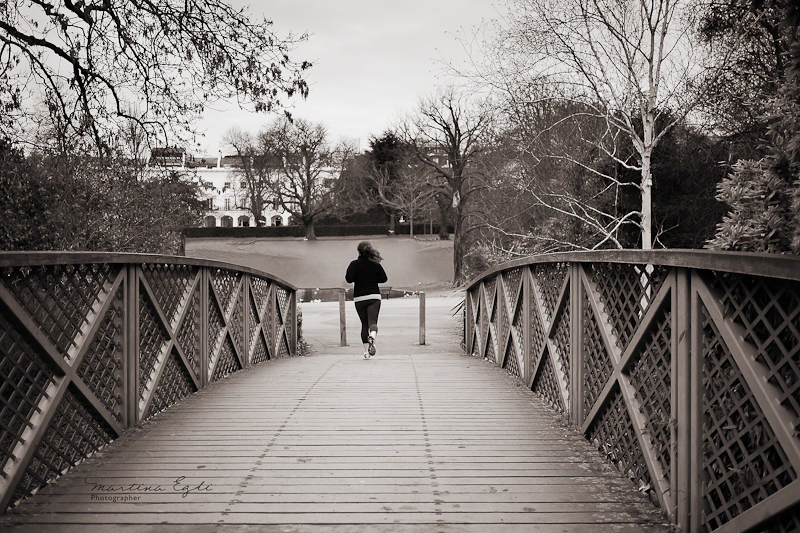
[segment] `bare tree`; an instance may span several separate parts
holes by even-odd
[[[218,99],[234,99],[256,111],[280,110],[285,107],[284,98],[308,94],[303,73],[310,63],[293,61],[289,56],[299,38],[289,35],[283,39],[273,31],[271,21],[254,21],[244,9],[231,7],[225,0],[100,0],[51,2],[18,0],[7,0],[0,9],[0,104],[5,112],[0,119],[2,131],[9,134],[25,115],[26,98],[40,88],[52,94],[50,112],[58,116],[65,129],[74,134],[91,138],[101,154],[108,150],[107,139],[114,134],[120,121],[134,121],[150,135],[180,135],[203,110],[206,103]],[[141,109],[141,114],[129,113],[132,103]],[[6,120],[15,113],[15,120]]]
[[[258,134],[260,146],[271,146],[281,163],[281,172],[270,184],[272,191],[285,211],[291,214],[294,219],[301,221],[305,227],[307,239],[316,239],[314,224],[319,217],[333,212],[336,208],[336,201],[333,192],[336,181],[341,173],[344,162],[354,154],[354,147],[347,143],[341,143],[333,148],[329,142],[326,128],[320,123],[315,124],[302,119],[290,120],[285,117],[279,119],[270,127]]]
[[[633,184],[621,182],[616,176],[572,153],[558,151],[556,146],[534,156],[562,158],[603,179],[607,188],[636,187],[641,200],[640,208],[620,214],[595,213],[576,198],[562,196],[558,202],[542,197],[541,202],[557,210],[559,201],[571,206],[562,213],[583,220],[605,235],[603,242],[613,241],[613,232],[619,224],[636,223],[640,227],[642,248],[649,249],[653,244],[652,215],[652,152],[666,133],[695,109],[703,95],[700,82],[708,83],[709,79],[699,57],[700,50],[689,33],[693,25],[691,4],[683,0],[512,0],[507,18],[497,24],[493,36],[480,45],[487,54],[475,63],[475,79],[504,94],[513,111],[544,101],[568,101],[576,103],[576,114],[560,120],[580,120],[584,116],[591,122],[602,121],[604,128],[576,132],[577,138],[620,168],[638,173],[639,179]],[[634,153],[632,158],[627,146],[632,146]]]
[[[409,217],[410,226],[410,236],[414,237],[414,220],[430,206],[438,192],[436,188],[431,186],[431,171],[416,158],[408,156],[399,160],[395,170],[396,176],[391,176],[388,167],[376,165],[374,161],[363,160],[365,167],[359,172],[362,176],[360,196],[364,197],[370,196],[368,203],[377,204],[392,212]],[[361,205],[369,205],[363,201]]]
[[[258,227],[264,224],[264,214],[266,207],[274,198],[274,185],[280,178],[282,174],[282,160],[272,137],[268,135],[261,135],[255,136],[236,127],[232,127],[225,135],[223,141],[229,146],[234,149],[241,162],[241,166],[236,169],[235,173],[240,180],[234,180],[234,184],[244,182],[244,187],[238,187],[235,191],[238,202],[249,209],[253,215]]]
[[[485,103],[471,100],[451,87],[440,91],[436,96],[422,100],[415,113],[402,124],[400,131],[414,148],[416,156],[430,171],[429,185],[442,214],[442,227],[447,231],[446,211],[452,206],[454,213],[454,283],[462,283],[463,261],[467,246],[467,236],[475,227],[469,207],[471,197],[479,190],[484,189],[482,168],[478,161],[492,141],[494,123],[491,109]]]

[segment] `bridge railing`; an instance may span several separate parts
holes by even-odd
[[[523,380],[533,391],[569,418],[590,442],[657,503],[684,532],[800,531],[800,263],[800,259],[785,256],[695,251],[602,251],[546,255],[507,263],[483,274],[467,287],[465,329],[467,353],[490,360]]]
[[[0,512],[19,499],[25,498],[132,427],[184,397],[236,371],[268,359],[296,355],[297,343],[296,287],[265,273],[224,263],[180,257],[128,254],[73,253],[0,253],[0,494]]]

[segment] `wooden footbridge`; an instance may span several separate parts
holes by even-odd
[[[379,356],[364,361],[358,345],[340,348],[338,304],[297,303],[295,286],[262,272],[223,263],[166,256],[42,253],[0,254],[0,523],[0,530],[18,532],[164,531],[440,532],[572,531],[800,532],[800,260],[750,254],[618,251],[548,255],[506,264],[479,277],[461,293],[462,314],[451,315],[457,297],[427,299],[427,344],[418,345],[415,299],[387,300],[382,308]],[[304,339],[311,349],[297,352]]]

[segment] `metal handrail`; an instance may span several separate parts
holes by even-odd
[[[520,378],[530,389],[571,420],[598,449],[669,515],[682,531],[738,532],[756,528],[790,531],[800,527],[800,259],[793,256],[684,250],[616,250],[551,254],[512,261],[485,272],[467,285],[465,309],[465,343],[468,353],[491,361]]]
[[[192,393],[236,371],[268,359],[296,355],[298,340],[296,287],[272,275],[242,266],[211,260],[161,255],[71,252],[0,252],[0,493],[0,512],[12,503],[30,495],[132,427]]]

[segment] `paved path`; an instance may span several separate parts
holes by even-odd
[[[525,389],[516,385],[504,372],[483,361],[461,355],[456,343],[460,325],[447,314],[451,302],[444,298],[428,298],[428,346],[417,346],[416,300],[383,301],[378,357],[364,361],[355,331],[347,331],[351,346],[339,348],[337,304],[303,304],[305,335],[313,341],[312,356],[272,361],[245,370],[186,399],[122,438],[4,517],[5,530],[16,532],[293,532],[326,533],[361,532],[667,532],[659,513],[612,468],[604,464],[585,441]]]

